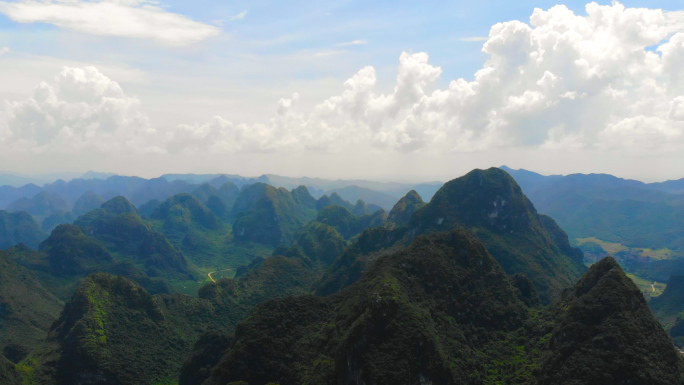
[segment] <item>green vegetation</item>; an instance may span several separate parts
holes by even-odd
[[[263,183],[256,183],[244,189],[240,194],[233,208],[233,213],[236,218],[232,228],[234,239],[240,242],[254,242],[275,247],[281,244],[289,244],[296,240],[296,234],[310,221],[315,217],[315,210],[310,206],[313,201],[308,198],[309,194],[306,188],[296,190],[295,194],[283,188],[278,189]]]
[[[5,250],[18,244],[22,243],[34,249],[38,247],[39,243],[48,236],[39,227],[32,217],[27,212],[20,212],[10,213],[0,209],[0,250]]]
[[[665,283],[648,280],[642,278],[633,274],[627,274],[627,275],[641,291],[644,296],[647,300],[653,298],[660,296],[665,290],[667,285]]]
[[[0,347],[4,348],[9,345],[15,345],[14,349],[30,350],[40,345],[46,338],[50,326],[57,318],[63,304],[49,292],[45,290],[39,281],[32,272],[14,262],[8,253],[0,251]]]
[[[463,230],[417,238],[408,249],[380,257],[360,280],[346,289],[328,297],[298,296],[264,302],[237,328],[234,340],[204,384],[249,383],[316,384],[350,380],[359,383],[384,383],[539,384],[562,383],[619,383],[630,378],[639,378],[644,383],[681,383],[681,361],[669,338],[653,317],[639,291],[612,258],[594,265],[581,281],[557,302],[546,308],[527,307],[521,299],[522,295],[479,241]],[[620,340],[617,347],[609,341]]]
[[[672,275],[669,280],[665,289],[661,295],[652,299],[649,303],[649,305],[654,314],[668,331],[675,323],[677,318],[684,310],[684,276],[678,275]]]
[[[521,189],[508,174],[496,167],[486,170],[475,170],[462,177],[446,183],[434,196],[429,204],[415,211],[410,221],[409,228],[412,234],[431,233],[461,227],[468,229],[480,240],[508,274],[526,273],[534,283],[543,302],[547,303],[579,278],[585,270],[581,251],[570,247],[566,235],[551,218],[538,215],[533,205],[522,193]]]
[[[416,210],[424,206],[425,204],[420,196],[415,190],[411,190],[409,193],[398,201],[391,210],[387,220],[387,226],[390,228],[396,228],[408,225],[411,217]]]
[[[678,259],[647,258],[643,254],[664,256],[668,250],[640,250],[639,259],[627,254],[635,249],[617,250],[616,257],[633,260],[631,281],[611,258],[594,264],[584,276],[583,253],[570,245],[567,235],[551,217],[539,214],[506,172],[480,169],[444,185],[427,205],[414,190],[395,204],[389,216],[379,207],[358,198],[354,206],[335,192],[316,201],[303,185],[290,191],[261,183],[269,179],[237,180],[242,191],[225,176],[197,185],[161,179],[127,190],[137,204],[153,199],[137,209],[123,196],[103,202],[99,194],[111,196],[107,189],[81,195],[79,209],[86,212],[72,224],[59,224],[45,241],[34,243],[37,250],[13,243],[7,253],[0,253],[0,347],[9,364],[0,359],[0,383],[21,377],[25,384],[64,385],[85,382],[152,385],[222,384],[379,383],[545,384],[583,381],[617,383],[628,377],[647,383],[678,383],[681,367],[668,336],[654,320],[643,297],[665,292],[651,302],[678,344],[684,347],[684,308],[679,305],[676,282],[664,287],[640,271],[645,260],[652,261],[651,271],[667,274],[677,270]],[[594,262],[606,254],[605,248],[621,246],[592,238],[579,241]]]
[[[91,191],[88,191],[79,198],[74,204],[72,211],[75,216],[80,216],[92,210],[100,208],[102,204],[107,201],[101,196],[95,194]]]
[[[103,204],[100,209],[92,211],[77,219],[74,224],[79,227],[82,231],[98,240],[119,260],[132,262],[144,270],[147,275],[151,277],[161,276],[174,280],[193,280],[194,276],[189,269],[187,261],[181,251],[172,245],[165,236],[154,229],[152,225],[146,222],[138,216],[135,207],[123,197],[117,197]]]
[[[666,248],[654,249],[635,247],[629,247],[617,242],[609,242],[601,240],[595,237],[590,237],[588,238],[577,238],[576,240],[577,244],[581,246],[590,243],[596,244],[598,245],[609,254],[614,255],[623,252],[627,252],[640,255],[640,256],[647,257],[657,260],[676,258],[680,256],[678,253]]]

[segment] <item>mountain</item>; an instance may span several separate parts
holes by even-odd
[[[345,291],[327,298],[303,296],[273,301],[259,305],[248,321],[238,327],[232,344],[205,384],[222,384],[238,381],[257,383],[277,382],[281,384],[310,383],[403,383],[424,382],[443,383],[455,374],[465,375],[486,362],[477,353],[486,351],[489,344],[496,344],[498,332],[513,330],[523,324],[525,310],[505,274],[479,243],[463,231],[418,239],[409,249],[378,261],[362,280]],[[479,350],[473,343],[474,338],[479,341]],[[465,284],[469,291],[458,290]],[[315,330],[317,334],[315,339],[309,334]],[[476,315],[470,309],[478,309]]]
[[[256,183],[242,190],[233,207],[233,214],[236,218],[233,225],[233,233],[235,240],[242,242],[249,241],[276,247],[282,243],[287,244],[291,243],[295,240],[296,233],[302,229],[315,215],[315,209],[309,206],[311,201],[302,198],[309,193],[305,188],[298,190],[295,194],[283,188],[277,189],[272,186],[262,183]]]
[[[462,177],[448,182],[439,190],[428,204],[414,212],[409,223],[409,231],[413,234],[425,234],[463,227],[469,230],[480,240],[508,274],[522,273],[527,274],[534,283],[543,302],[547,303],[565,288],[573,284],[586,269],[581,251],[576,250],[569,245],[567,236],[555,223],[552,218],[542,218],[511,176],[496,167],[485,170],[475,170]]]
[[[203,183],[189,194],[196,198],[200,201],[204,203],[209,199],[209,197],[217,195],[217,189],[208,183]]]
[[[44,232],[48,233],[58,226],[62,224],[70,224],[74,222],[75,218],[74,214],[70,211],[59,211],[51,214],[44,219],[41,227]]]
[[[99,208],[102,204],[106,202],[106,199],[99,195],[94,194],[92,191],[88,191],[81,196],[74,204],[72,211],[76,216],[80,216],[92,210]]]
[[[653,313],[666,329],[670,329],[675,323],[677,318],[680,313],[684,312],[684,276],[680,275],[672,275],[667,282],[667,286],[661,295],[651,299],[649,305]]]
[[[46,216],[56,212],[65,211],[70,211],[69,204],[60,196],[56,194],[44,191],[39,193],[30,199],[26,198],[22,198],[12,203],[7,207],[7,211],[12,212],[24,211],[35,216]]]
[[[284,385],[306,383],[453,384],[512,383],[546,384],[555,383],[629,383],[630,378],[644,384],[681,384],[681,361],[669,338],[651,314],[641,293],[613,260],[608,259],[596,265],[558,302],[546,309],[536,310],[525,305],[523,291],[512,281],[481,243],[463,229],[450,232],[418,237],[408,249],[380,257],[356,284],[330,297],[298,296],[273,300],[257,306],[250,318],[237,327],[234,338],[204,385],[235,383],[265,384],[271,382]]]
[[[89,383],[89,379],[97,378],[96,383],[107,384],[112,383],[151,384],[176,377],[174,366],[180,366],[179,360],[189,349],[189,342],[184,338],[184,333],[199,334],[192,329],[201,325],[190,325],[175,318],[179,315],[160,298],[149,295],[146,291],[132,282],[122,278],[100,273],[91,276],[84,281],[66,306],[59,319],[52,327],[49,338],[55,349],[46,357],[36,357],[45,364],[38,370],[43,376],[52,377],[52,383],[60,385]],[[200,307],[196,311],[206,311]]]
[[[32,197],[42,191],[42,188],[34,184],[28,184],[21,187],[15,187],[7,185],[0,186],[0,208],[5,208],[11,203],[22,198]]]
[[[116,176],[119,175],[115,173],[103,172],[98,172],[90,170],[80,176],[80,179],[101,179],[103,180],[108,178],[112,176]]]
[[[100,209],[94,210],[78,218],[74,224],[80,228],[86,234],[102,242],[105,247],[119,259],[123,261],[128,260],[142,268],[148,276],[155,277],[162,275],[168,278],[185,280],[194,278],[189,269],[187,261],[182,253],[170,243],[168,239],[137,215],[135,207],[123,197],[117,197],[104,203]]]
[[[360,233],[367,228],[383,226],[387,218],[386,214],[383,210],[377,211],[372,214],[367,214],[359,217],[353,214],[347,209],[341,206],[335,205],[330,205],[321,209],[316,217],[316,221],[330,226],[335,228],[346,240]]]
[[[563,175],[553,175],[547,176],[523,169],[514,170],[504,165],[498,168],[507,172],[510,176],[514,178],[523,191],[526,193],[546,184],[561,179]]]
[[[0,349],[11,345],[22,350],[29,350],[41,344],[45,339],[50,326],[57,318],[62,307],[62,303],[43,287],[33,273],[14,262],[7,253],[0,251]]]
[[[605,241],[621,243],[627,246],[658,249],[669,248],[677,254],[684,254],[684,223],[681,219],[684,215],[684,196],[678,189],[679,181],[648,184],[639,181],[624,179],[604,174],[575,174],[564,176],[544,176],[525,170],[512,170],[503,166],[517,181],[538,210],[553,217],[571,238],[586,238],[595,237]]]
[[[151,219],[164,221],[164,231],[185,233],[192,228],[201,228],[209,230],[215,230],[219,228],[221,224],[214,214],[198,199],[189,194],[178,194],[161,203],[155,210],[151,216]]]
[[[24,186],[30,184],[43,184],[47,181],[41,179],[29,176],[20,175],[12,174],[0,174],[0,186],[4,186],[19,187]]]
[[[396,228],[408,225],[411,217],[416,210],[424,206],[425,204],[421,197],[415,190],[412,190],[403,197],[392,207],[387,219],[387,226],[391,228]]]
[[[672,341],[651,313],[643,296],[632,280],[627,277],[614,259],[606,258],[592,266],[586,274],[575,285],[573,289],[565,292],[559,302],[553,306],[552,312],[555,326],[548,343],[549,351],[542,360],[539,371],[539,384],[578,383],[641,384],[682,384],[682,360],[679,353],[673,349]]]
[[[352,185],[342,188],[331,190],[326,192],[326,196],[336,192],[343,199],[351,202],[355,202],[359,200],[377,205],[388,211],[391,209],[398,199],[397,197],[386,193],[375,191],[370,189]]]
[[[47,237],[47,234],[43,232],[28,213],[22,212],[9,213],[0,209],[0,249],[7,249],[15,245],[22,243],[34,249],[38,247],[39,243]]]
[[[311,222],[304,230],[296,243],[309,258],[315,262],[319,262],[325,266],[332,265],[343,253],[349,244],[343,237],[334,227],[318,222]]]
[[[33,272],[38,278],[41,284],[59,299],[66,300],[70,298],[82,279],[93,272],[106,272],[127,277],[134,280],[153,293],[168,293],[170,289],[165,281],[147,276],[141,269],[128,262],[117,261],[111,253],[97,240],[84,234],[78,226],[63,224],[54,229],[49,237],[41,243],[38,251],[31,250],[25,247],[19,246],[11,248],[8,252],[11,259]]]

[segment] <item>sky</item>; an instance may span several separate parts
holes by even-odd
[[[0,172],[31,174],[93,170],[151,177],[167,173],[228,173],[244,175],[278,174],[282,175],[408,181],[448,180],[472,169],[504,165],[550,174],[598,172],[647,181],[684,178],[684,4],[680,1],[633,1],[588,3],[584,1],[390,1],[274,1],[0,0]]]

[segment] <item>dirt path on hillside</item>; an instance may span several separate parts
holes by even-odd
[[[209,273],[208,272],[208,276],[211,281],[215,283],[216,281],[212,276],[212,274],[219,272],[228,271],[234,270],[232,269],[225,269],[223,270],[214,271]]]

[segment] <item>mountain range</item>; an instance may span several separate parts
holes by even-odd
[[[681,384],[684,367],[675,346],[684,340],[684,308],[679,304],[680,280],[674,275],[662,296],[649,302],[615,259],[607,256],[587,267],[584,254],[564,230],[563,223],[539,208],[525,191],[563,180],[537,182],[545,177],[530,175],[520,183],[503,169],[474,170],[441,186],[426,198],[419,193],[424,186],[385,186],[403,194],[387,209],[364,194],[377,184],[350,189],[333,184],[277,186],[275,176],[247,179],[226,175],[166,176],[155,181],[114,176],[96,182],[76,180],[36,192],[43,198],[22,200],[31,211],[51,204],[50,194],[63,198],[74,218],[44,233],[30,213],[0,211],[0,238],[6,241],[0,256],[0,381],[10,384],[60,385],[75,384],[381,384]],[[125,195],[103,189],[123,181]],[[603,189],[586,186],[587,196],[601,196]],[[357,193],[350,202],[343,191]],[[653,191],[675,197],[674,192]],[[80,194],[81,184],[90,188]]]

